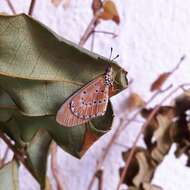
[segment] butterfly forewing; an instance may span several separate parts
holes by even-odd
[[[104,115],[105,112],[107,107],[108,101],[109,90],[109,86],[105,84],[104,74],[103,76],[100,76],[87,85],[76,94],[71,100],[71,110],[74,115],[82,119],[90,119],[99,116]]]
[[[56,117],[56,121],[60,124],[64,126],[70,127],[79,125],[87,122],[89,120],[81,119],[73,114],[71,111],[70,106],[71,99],[72,97],[68,99],[61,107],[58,111]]]

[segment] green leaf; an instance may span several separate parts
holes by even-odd
[[[19,190],[18,175],[18,165],[16,161],[14,160],[5,165],[0,169],[0,189],[3,190]]]
[[[23,14],[22,15],[12,16],[0,16],[0,80],[0,86],[8,92],[18,107],[24,114],[34,116],[54,114],[61,105],[69,96],[83,85],[93,79],[98,75],[104,73],[109,61],[109,60],[88,51],[58,36],[45,27],[40,23]],[[111,63],[114,71],[114,76],[120,75],[118,74],[124,71],[116,63]],[[126,76],[122,76],[125,78],[117,82],[123,87],[119,89],[121,90],[127,87],[127,81]],[[122,83],[124,79],[125,84]]]
[[[42,129],[38,131],[32,140],[30,144],[27,148],[27,156],[26,163],[29,168],[30,168],[30,171],[36,179],[37,179],[43,189],[45,187],[46,173],[46,169],[47,161],[49,146],[51,141],[51,137],[49,135],[45,130]]]
[[[114,81],[117,85],[117,92],[119,92],[127,87],[126,72],[117,64],[96,54],[90,52],[58,36],[42,24],[27,15],[22,14],[14,16],[0,16],[0,87],[2,90],[2,103],[0,100],[0,113],[3,115],[0,118],[2,128],[15,142],[16,148],[26,148],[36,134],[39,129],[44,129],[51,137],[58,144],[66,151],[77,157],[82,149],[85,136],[85,129],[84,125],[69,129],[59,125],[55,120],[55,116],[59,108],[64,102],[70,96],[84,85],[99,75],[104,73],[109,62],[113,69],[113,77]],[[106,131],[110,129],[113,121],[113,112],[110,102],[106,114],[102,117],[98,117],[85,125],[90,129],[95,129],[99,131]]]

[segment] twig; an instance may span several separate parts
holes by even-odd
[[[128,158],[125,163],[125,166],[122,172],[121,177],[120,179],[117,187],[116,190],[120,190],[119,189],[125,178],[128,168],[133,156],[136,149],[136,146],[139,139],[145,129],[148,125],[159,110],[163,103],[169,98],[176,92],[183,87],[187,85],[189,86],[190,84],[183,84],[179,86],[170,92],[166,97],[162,99],[160,103],[156,106],[150,114],[146,121],[143,125],[135,140],[133,144],[133,146],[129,154]]]
[[[15,8],[14,7],[10,0],[6,0],[7,3],[9,7],[13,14],[16,14]]]
[[[27,169],[25,158],[23,154],[15,148],[15,147],[11,142],[9,139],[4,133],[0,132],[0,138],[2,138],[2,139],[7,145],[14,153],[14,156],[24,164]]]
[[[5,162],[7,158],[9,151],[9,147],[7,145],[5,152],[1,161],[2,166]]]
[[[81,38],[79,44],[81,47],[84,45],[92,33],[92,30],[93,32],[97,24],[98,17],[95,15],[90,22],[84,33]]]
[[[92,36],[91,45],[91,49],[90,47],[91,51],[93,51],[95,39],[95,33],[93,33]]]
[[[57,186],[57,190],[64,190],[64,186],[62,182],[62,180],[59,175],[58,173],[58,169],[56,168],[58,168],[57,159],[57,145],[53,142],[52,146],[51,147],[51,163],[52,173],[56,181]]]
[[[98,180],[98,190],[103,190],[103,170],[101,170],[103,169],[99,170],[96,172],[96,176]]]
[[[181,64],[184,60],[186,57],[186,55],[183,55],[180,59],[176,66],[172,69],[171,73],[173,74],[176,70],[178,70]]]
[[[30,7],[29,8],[28,15],[32,16],[34,8],[36,1],[37,0],[31,0]]]
[[[117,37],[118,35],[112,32],[105,31],[101,31],[95,30],[91,32],[94,33],[99,33],[111,35],[113,36],[113,38]]]

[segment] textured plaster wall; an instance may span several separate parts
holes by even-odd
[[[173,68],[183,54],[187,54],[187,58],[181,66],[179,71],[169,80],[168,84],[172,83],[175,85],[185,82],[190,81],[190,12],[189,10],[190,4],[189,0],[116,0],[116,2],[121,19],[121,24],[118,26],[111,22],[102,22],[98,27],[99,30],[111,31],[117,33],[118,37],[113,39],[109,36],[98,34],[96,36],[94,51],[107,57],[109,56],[111,45],[114,49],[114,54],[119,53],[118,63],[129,71],[129,78],[134,78],[132,89],[138,92],[145,98],[149,98],[149,86],[159,73],[166,71]],[[33,16],[48,26],[53,30],[63,37],[72,41],[78,43],[80,38],[88,24],[92,16],[90,0],[70,0],[70,5],[66,10],[62,5],[57,8],[53,7],[49,0],[37,0],[37,2]],[[65,186],[65,190],[85,190],[89,180],[93,174],[97,158],[98,158],[114,130],[114,129],[99,140],[85,155],[81,160],[77,160],[61,150],[59,152],[59,171],[63,178]],[[154,178],[153,182],[158,185],[162,186],[165,190],[187,190],[190,186],[190,169],[185,167],[186,156],[176,160],[172,153],[176,149],[172,146],[172,150],[158,169]],[[124,164],[121,159],[120,153],[124,148],[115,145],[107,158],[104,167],[105,169],[104,190],[115,190],[118,179],[117,167]],[[22,190],[37,190],[40,188],[23,167],[20,172]],[[129,146],[131,145],[140,126],[135,125],[131,125],[122,135],[118,142]],[[123,102],[127,95],[127,91],[125,91],[112,99],[116,113],[120,116],[120,113],[125,114],[125,110],[123,106]],[[26,0],[12,0],[17,12],[27,12],[30,1]],[[0,11],[11,13],[5,1],[1,0],[0,5]],[[85,47],[90,48],[90,39]],[[95,183],[94,190],[98,189]],[[123,185],[122,190],[127,189]]]

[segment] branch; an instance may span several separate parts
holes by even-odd
[[[94,33],[98,33],[103,34],[112,35],[114,39],[115,38],[118,36],[118,35],[112,32],[105,31],[101,30],[95,30],[91,32]]]
[[[92,33],[94,31],[97,24],[98,17],[96,16],[94,16],[86,29],[80,40],[79,45],[79,46],[83,47],[81,46],[85,46],[84,45]]]
[[[16,149],[16,147],[12,144],[10,140],[4,133],[0,132],[0,138],[2,138],[2,139],[13,152],[15,157],[24,164],[27,169],[28,167],[26,165],[25,156],[22,154],[24,153],[22,153]]]
[[[96,176],[98,180],[98,190],[103,190],[103,170],[101,170],[103,169],[99,170],[96,172]]]
[[[29,8],[28,15],[32,16],[34,8],[36,1],[37,0],[31,0],[31,3]]]
[[[9,7],[13,14],[16,14],[15,8],[14,7],[10,0],[6,0],[7,3]]]
[[[58,173],[58,169],[56,168],[58,168],[57,159],[57,145],[53,142],[52,146],[51,147],[51,163],[52,173],[56,181],[57,186],[57,190],[64,190],[64,186],[62,182],[62,180],[59,175]]]
[[[9,151],[9,147],[7,146],[2,159],[1,162],[2,165],[4,165],[8,155]]]

